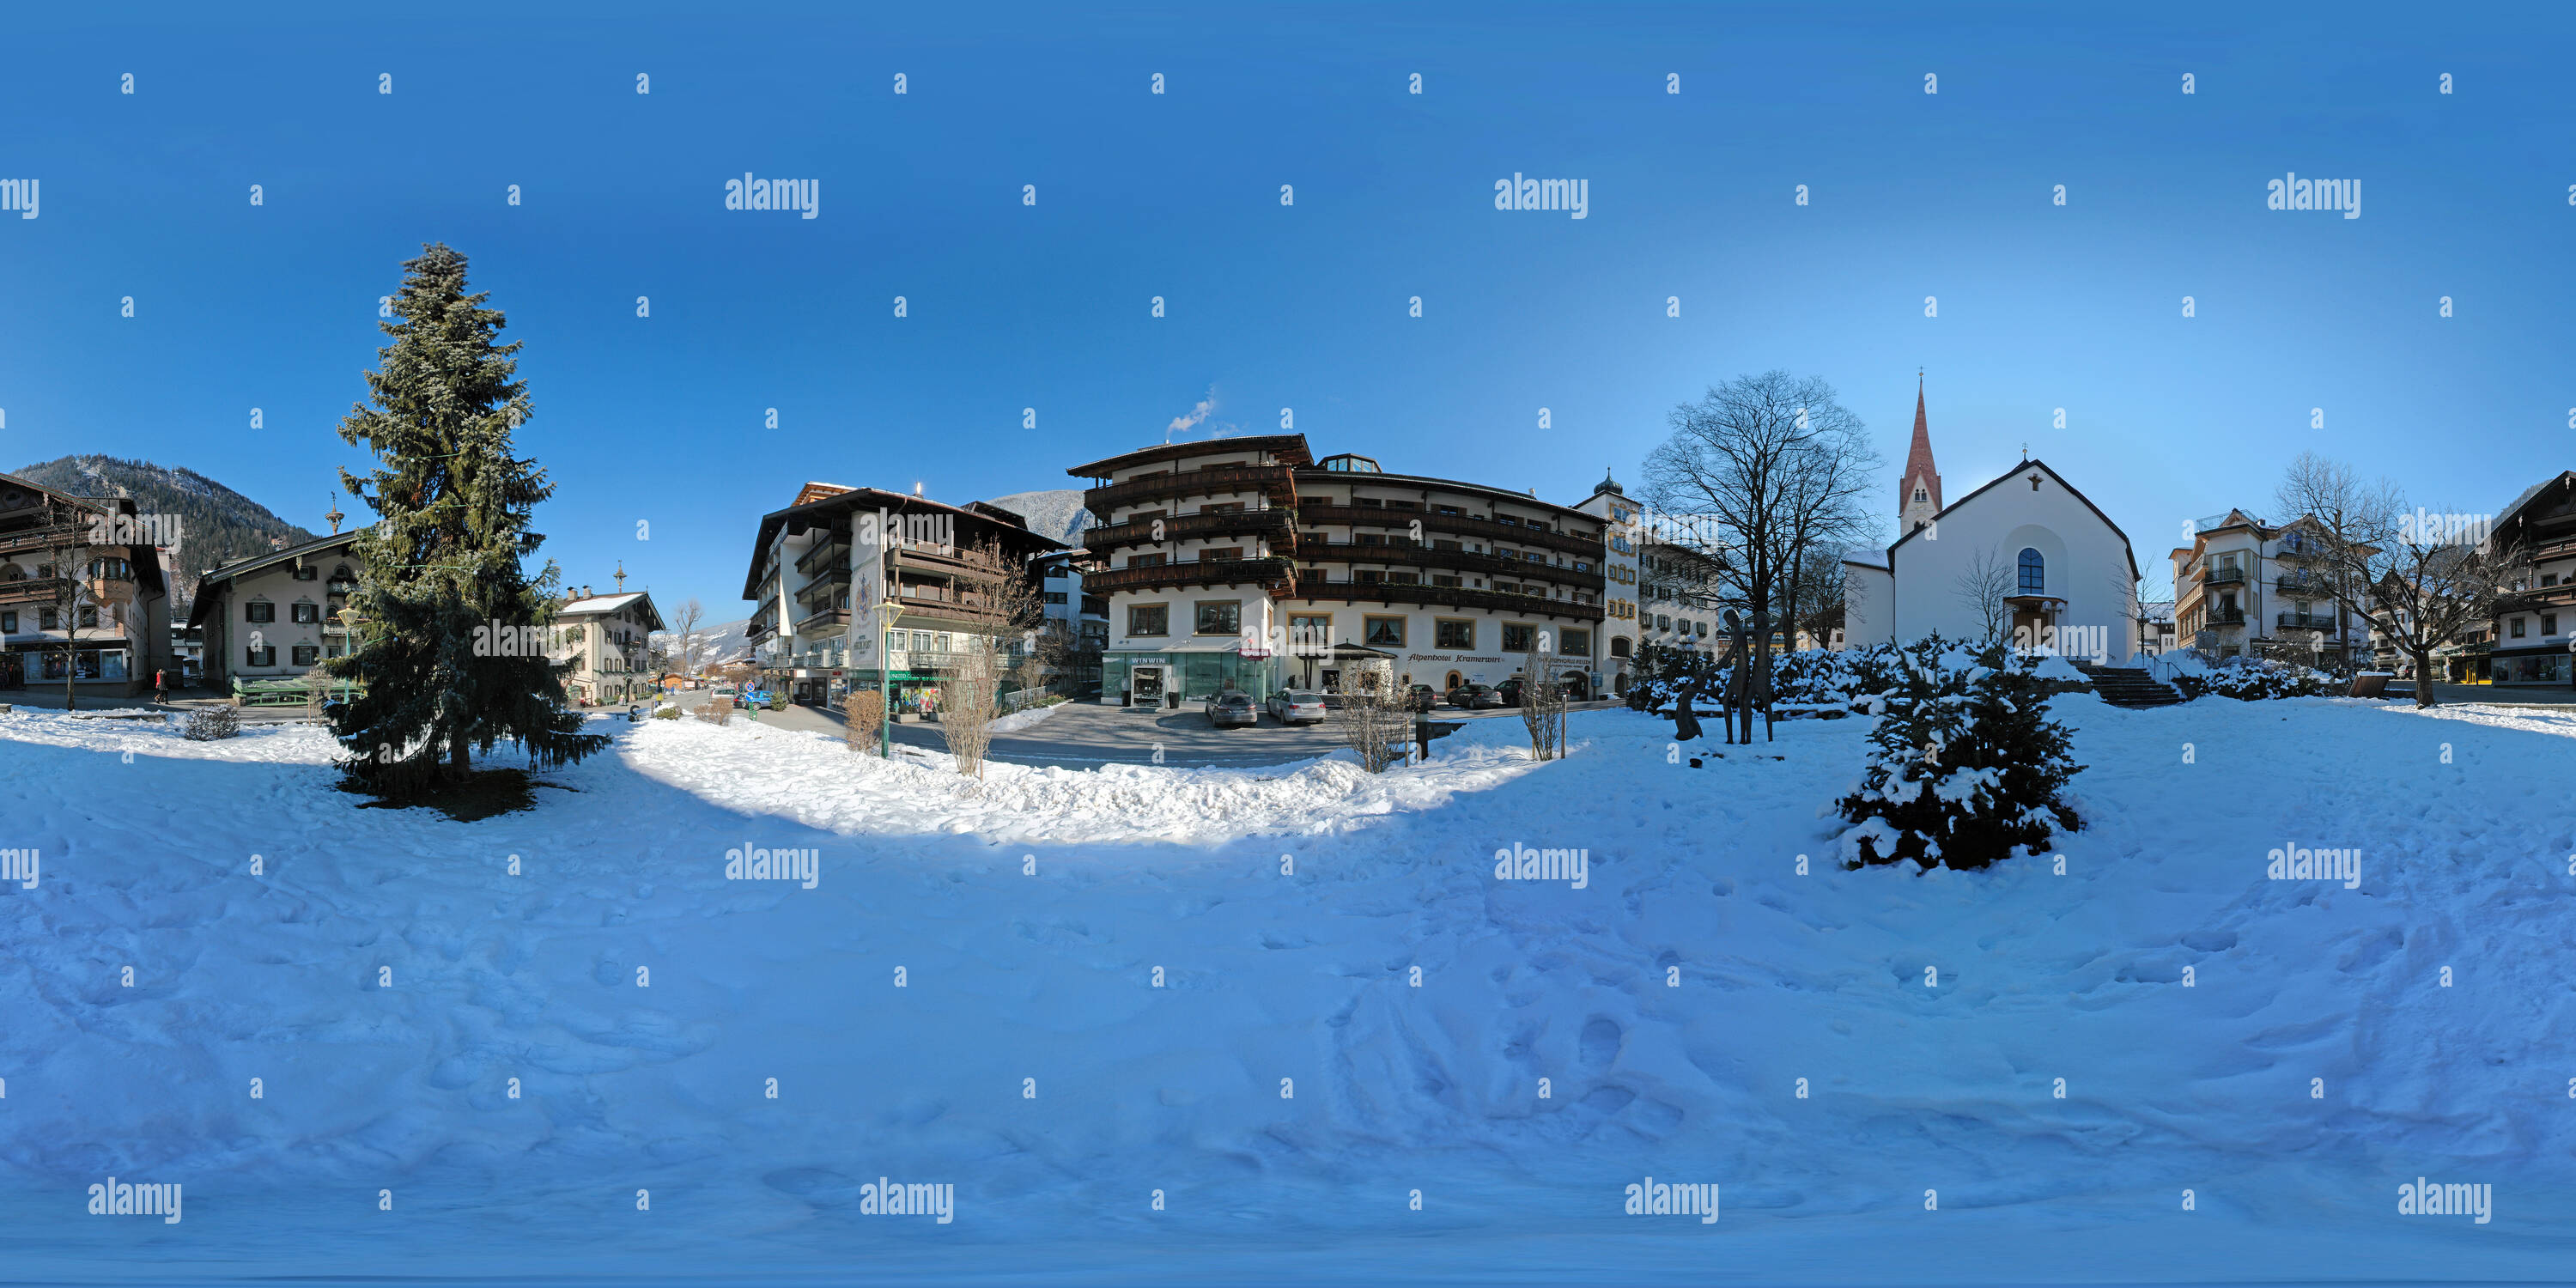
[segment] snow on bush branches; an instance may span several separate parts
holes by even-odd
[[[1974,647],[1933,636],[1891,649],[1892,683],[1865,704],[1879,713],[1862,779],[1838,805],[1843,818],[1854,824],[1838,838],[1846,862],[1855,866],[1912,860],[1924,867],[1981,868],[2025,848],[2034,853],[2046,847],[2054,831],[2079,828],[2078,816],[2060,797],[2070,777],[2084,767],[2071,762],[2069,729],[2046,718],[2048,685],[2038,674],[2041,659],[1993,643]]]
[[[2174,685],[2190,698],[2212,695],[2248,700],[2309,696],[2334,696],[2340,691],[2334,680],[2325,673],[2303,666],[2268,659],[2238,658],[2204,670],[2178,672],[2173,679]]]

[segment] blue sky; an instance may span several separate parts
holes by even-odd
[[[1150,442],[1213,390],[1212,427],[1271,430],[1286,406],[1319,452],[1362,450],[1397,468],[1581,498],[1607,467],[1631,484],[1673,405],[1730,376],[1776,367],[1826,376],[1873,429],[1893,480],[1924,368],[1936,453],[1953,496],[2011,466],[2025,441],[2126,528],[2152,584],[2185,520],[2235,505],[2264,510],[2284,462],[2311,447],[2399,479],[2429,509],[2485,511],[2576,460],[2570,18],[2560,10],[2008,7],[1934,14],[1919,6],[1474,6],[770,11],[758,20],[628,5],[530,18],[550,6],[450,6],[435,20],[297,9],[1,15],[0,177],[42,180],[40,218],[0,217],[0,469],[81,450],[193,467],[314,528],[350,450],[333,433],[375,358],[374,302],[424,240],[456,245],[509,318],[537,413],[520,438],[559,484],[538,525],[571,581],[605,583],[616,560],[667,604],[692,595],[733,618],[756,519],[809,479],[909,488],[952,502],[1070,484],[1064,467]],[[744,173],[820,181],[820,217],[723,210],[723,180]],[[2362,181],[2362,217],[2266,210],[2264,182],[2287,173]],[[1493,181],[1516,172],[1589,181],[1589,217],[1493,209]]]

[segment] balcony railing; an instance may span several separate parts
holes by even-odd
[[[2209,610],[2205,620],[2209,626],[2241,626],[2245,624],[2246,618],[2242,609],[2213,608]]]
[[[1295,504],[1294,470],[1287,466],[1228,465],[1158,474],[1092,488],[1085,493],[1085,507],[1106,521],[1117,509],[1156,499],[1257,492],[1267,497],[1275,507]]]
[[[2335,618],[2330,614],[2304,614],[2293,612],[2284,612],[2276,615],[2276,629],[2322,630],[2331,633],[2335,628]]]
[[[800,619],[796,627],[797,633],[803,634],[827,627],[846,627],[850,622],[852,613],[846,608],[828,608],[810,614]]]
[[[1605,552],[1601,538],[1500,522],[1492,519],[1465,515],[1447,515],[1426,511],[1390,510],[1373,507],[1317,505],[1311,504],[1298,507],[1301,524],[1351,525],[1409,530],[1412,523],[1419,520],[1426,534],[1480,538],[1486,543],[1505,542],[1567,552],[1597,563]]]
[[[2275,588],[2278,593],[2286,595],[2322,598],[2332,594],[2332,586],[2322,578],[2285,575],[2276,579]]]
[[[1597,566],[1590,572],[1577,572],[1573,567],[1538,563],[1514,556],[1402,544],[1322,543],[1310,540],[1300,551],[1300,559],[1307,563],[1383,563],[1474,571],[1492,576],[1548,580],[1595,591],[1606,589],[1606,576]]]
[[[1330,599],[1351,602],[1416,603],[1592,621],[1605,620],[1604,606],[1521,594],[1416,583],[1356,582],[1325,579],[1320,573],[1300,572],[1294,586],[1293,597],[1312,600]]]
[[[2247,580],[2247,570],[2240,566],[2214,566],[2203,569],[2200,579],[2203,585],[2242,583]]]
[[[1295,531],[1292,522],[1295,512],[1286,508],[1219,513],[1201,513],[1135,521],[1092,528],[1083,533],[1084,547],[1095,552],[1108,552],[1124,547],[1218,535],[1262,535],[1270,538],[1274,546],[1294,542]],[[1161,523],[1162,537],[1155,536],[1156,523]]]
[[[830,539],[814,546],[799,557],[794,566],[800,575],[813,576],[817,568],[836,565],[844,575],[848,570],[848,555],[850,547],[847,535],[836,531]]]
[[[358,584],[355,579],[330,579],[325,584],[326,594],[352,594],[357,590]]]
[[[1293,572],[1293,565],[1284,557],[1171,563],[1103,570],[1085,575],[1085,592],[1109,594],[1121,591],[1159,589],[1194,586],[1252,585],[1274,590],[1284,590]]]

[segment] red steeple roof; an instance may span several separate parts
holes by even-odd
[[[1918,400],[1911,443],[1905,467],[1899,482],[1900,490],[1898,512],[1902,517],[1911,496],[1911,489],[1919,478],[1928,480],[1927,487],[1932,508],[1936,513],[1943,507],[1940,477],[1936,470],[1929,440],[1923,391],[1918,373]]]

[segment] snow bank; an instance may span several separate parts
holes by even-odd
[[[25,712],[0,719],[0,847],[42,851],[38,885],[0,884],[0,1205],[16,1278],[365,1274],[848,1279],[956,1276],[1069,1281],[2023,1282],[2095,1279],[2281,1281],[2563,1277],[2576,1201],[2566,936],[2576,714],[2298,699],[2125,711],[2072,695],[2050,709],[2075,727],[2077,832],[2058,853],[1980,873],[1839,870],[1824,859],[1871,720],[1783,722],[1775,743],[1698,745],[1704,769],[1668,758],[1668,723],[1624,710],[1573,714],[1573,755],[1545,766],[1518,759],[1512,721],[1470,721],[1430,762],[1369,779],[1339,757],[1266,770],[995,767],[978,795],[932,766],[852,755],[827,736],[689,721],[617,725],[613,752],[551,775],[536,810],[463,825],[429,812],[371,809],[331,785],[331,744],[312,727],[254,728],[222,744]],[[109,1177],[186,1182],[184,1225],[80,1218],[83,1187]],[[2394,1187],[2417,1177],[2494,1185],[2494,1223],[2397,1216]],[[879,1177],[955,1185],[954,1224],[859,1214],[858,1186]],[[1623,1216],[1623,1188],[1646,1177],[1721,1186],[1722,1220]],[[2268,879],[2268,849],[2358,848],[2359,883]],[[812,850],[817,882],[726,880],[728,850]],[[1495,852],[1582,850],[1584,879],[1496,879]]]

